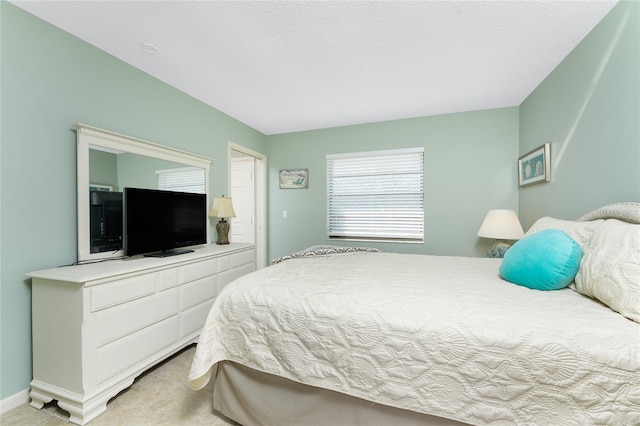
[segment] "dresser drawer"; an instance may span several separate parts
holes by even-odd
[[[218,273],[219,269],[219,259],[215,258],[204,261],[184,266],[180,268],[181,276],[181,282],[186,283]]]
[[[168,269],[158,272],[159,288],[161,290],[163,290],[178,286],[180,283],[178,269],[174,268],[172,269]]]
[[[229,257],[231,265],[231,268],[235,268],[239,266],[251,263],[252,265],[254,262],[255,253],[253,249],[230,255]]]
[[[238,278],[254,271],[253,263],[245,264],[227,271],[222,272],[219,274],[218,285],[218,293],[228,284]]]
[[[96,378],[98,384],[109,378],[133,366],[147,358],[174,344],[178,338],[178,319],[177,315],[113,342],[97,349]]]
[[[177,314],[179,309],[178,296],[178,290],[174,288],[160,293],[107,309],[101,311],[96,314],[96,336],[97,346],[100,346],[111,341],[156,323]]]
[[[184,285],[180,287],[182,304],[181,309],[188,309],[206,300],[216,297],[218,293],[218,275],[213,275]]]
[[[184,338],[194,333],[199,333],[203,327],[211,307],[216,299],[211,299],[203,303],[183,312],[181,315],[181,331],[180,338]]]
[[[157,274],[152,273],[124,279],[99,285],[91,289],[91,311],[94,312],[104,308],[153,294],[156,290]]]
[[[223,256],[225,257],[218,258],[219,263],[218,272],[227,270],[231,268],[231,263],[230,256]]]

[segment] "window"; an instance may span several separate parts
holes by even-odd
[[[158,183],[158,189],[163,190],[197,193],[205,193],[205,174],[203,169],[192,167],[187,167],[183,168],[180,168],[161,170],[156,171]]]
[[[327,219],[328,235],[329,239],[345,239],[391,241],[422,242],[424,237],[423,148],[358,153],[327,155],[327,167],[328,215]]]

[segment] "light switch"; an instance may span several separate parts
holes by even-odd
[[[283,210],[282,213],[282,217],[283,219],[287,219],[288,218],[288,214],[287,210]]]

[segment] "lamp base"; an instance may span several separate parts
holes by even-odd
[[[503,258],[505,254],[507,251],[511,246],[508,242],[499,240],[490,248],[487,254],[487,257],[492,258]]]
[[[225,245],[230,243],[228,239],[229,230],[230,226],[229,222],[222,219],[216,224],[217,238],[216,244],[221,245]]]

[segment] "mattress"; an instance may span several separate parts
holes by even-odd
[[[240,278],[220,292],[203,328],[189,376],[189,386],[196,390],[204,387],[216,372],[217,363],[227,360],[296,382],[346,394],[375,403],[473,424],[640,424],[640,326],[598,302],[568,289],[546,292],[513,285],[498,277],[499,259],[488,259],[383,253],[354,253],[291,259]]]

